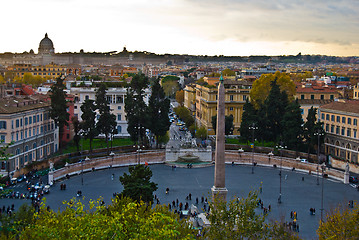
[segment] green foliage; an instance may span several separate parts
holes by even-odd
[[[178,117],[178,118],[184,122],[185,122],[187,128],[189,129],[194,123],[194,119],[190,111],[190,110],[183,106],[179,106],[179,107],[174,108],[174,111]]]
[[[162,86],[164,90],[166,96],[169,97],[174,98],[176,93],[180,88],[179,85],[178,80],[169,80],[163,81],[162,79]],[[167,77],[169,77],[168,75]]]
[[[168,75],[164,77],[161,81],[162,85],[163,84],[169,81],[173,81],[178,82],[178,81],[180,78],[176,76]]]
[[[281,227],[279,223],[266,223],[265,220],[266,215],[258,214],[255,211],[257,207],[258,200],[258,196],[256,192],[250,192],[246,198],[234,199],[228,202],[221,201],[220,198],[215,197],[210,204],[211,212],[208,217],[211,224],[205,235],[207,239],[214,239],[218,240],[223,239],[299,239],[298,237],[288,230]]]
[[[326,216],[325,222],[321,222],[319,227],[317,231],[320,240],[330,239],[334,240],[351,239],[358,239],[359,233],[359,206],[356,201],[352,210],[347,208],[342,209],[339,207],[334,210],[331,214]]]
[[[145,134],[145,127],[147,124],[148,119],[147,112],[147,106],[144,101],[144,96],[145,90],[148,86],[149,82],[147,77],[143,74],[136,74],[133,78],[130,84],[130,88],[127,88],[127,93],[125,99],[125,107],[126,117],[128,124],[127,130],[131,137],[131,140],[135,141],[138,140],[143,143],[142,139],[144,138]]]
[[[114,198],[110,206],[105,206],[101,204],[101,199],[89,202],[89,209],[86,210],[85,205],[73,198],[70,202],[65,202],[67,208],[61,212],[47,211],[45,205],[41,206],[40,212],[35,214],[35,222],[27,227],[20,235],[20,239],[112,239],[194,239],[190,229],[187,223],[178,219],[178,216],[170,212],[163,207],[150,208],[145,202],[134,202],[128,198]]]
[[[153,202],[153,192],[157,190],[157,183],[151,182],[152,172],[148,166],[139,164],[134,166],[129,166],[129,174],[125,173],[119,178],[124,188],[121,194],[123,196],[128,197],[138,202],[143,201],[147,203]]]
[[[242,140],[250,141],[252,137],[252,134],[249,128],[251,126],[255,123],[257,122],[257,112],[253,105],[251,103],[247,97],[246,103],[244,105],[244,111],[242,115],[242,117],[241,124],[239,129]]]
[[[259,109],[262,104],[264,104],[265,98],[266,100],[268,96],[272,87],[272,82],[275,81],[280,87],[280,91],[285,91],[290,101],[294,100],[295,90],[295,86],[294,82],[290,79],[289,75],[285,73],[280,73],[279,71],[274,74],[265,74],[261,75],[261,77],[254,82],[252,88],[250,92],[250,96],[252,103],[256,109]]]
[[[184,102],[184,90],[179,90],[181,91],[177,91],[176,94],[175,98],[176,100],[180,105],[181,106],[183,106]]]
[[[76,146],[77,150],[78,153],[79,151],[79,143],[81,139],[80,131],[81,129],[80,123],[77,117],[72,117],[72,122],[74,131],[74,135],[73,140]]]
[[[81,128],[83,131],[83,135],[85,139],[89,139],[89,149],[91,153],[92,151],[92,142],[95,137],[99,134],[97,129],[96,128],[96,107],[93,100],[88,99],[86,100],[85,100],[81,106],[81,109],[82,113],[81,117],[83,120],[81,123]]]
[[[69,114],[67,111],[67,105],[65,88],[62,77],[60,77],[56,79],[56,83],[51,87],[50,94],[51,103],[50,116],[54,121],[55,123],[59,128],[59,133],[60,139],[61,139],[63,132],[64,126],[68,126]]]
[[[207,138],[208,132],[207,134],[207,129],[203,126],[202,126],[198,129],[197,130],[195,134],[196,138],[199,138],[203,140]]]
[[[225,135],[232,135],[233,133],[234,128],[233,121],[233,116],[232,114],[228,116],[225,116]],[[213,115],[211,121],[212,127],[216,133],[217,121],[217,115]]]
[[[235,76],[235,72],[234,71],[227,68],[228,69],[223,70],[222,73],[223,76]]]
[[[96,124],[96,128],[98,132],[104,134],[106,141],[108,154],[109,152],[109,146],[108,141],[110,134],[114,134],[116,129],[117,124],[116,120],[116,116],[110,112],[110,107],[107,101],[106,96],[106,86],[102,83],[96,92],[96,106],[99,111],[100,116]]]
[[[285,111],[282,122],[283,128],[283,135],[282,133],[284,143],[288,146],[288,148],[297,150],[298,151],[303,141],[303,130],[302,126],[303,124],[303,120],[301,114],[300,106],[297,99],[288,105]]]
[[[315,146],[317,142],[317,138],[314,134],[318,132],[324,133],[323,124],[322,122],[317,122],[316,113],[317,115],[317,109],[312,107],[308,110],[307,120],[304,125],[304,136],[305,144],[309,153],[314,151],[314,146]],[[320,145],[323,141],[325,136],[323,136],[321,137],[320,138]]]
[[[158,136],[157,142],[159,143],[166,144],[167,144],[167,143],[169,140],[170,139],[169,132],[165,132],[167,133],[164,135]]]
[[[149,104],[147,108],[147,117],[148,117],[146,126],[155,136],[158,143],[158,136],[164,136],[168,131],[171,124],[169,120],[169,116],[168,115],[170,107],[170,100],[166,97],[163,89],[159,83],[159,79],[156,79],[152,87],[152,93],[149,100]]]

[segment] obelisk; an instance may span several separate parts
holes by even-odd
[[[218,88],[217,109],[216,147],[215,154],[215,168],[214,185],[211,190],[212,190],[212,199],[219,198],[224,201],[226,201],[226,197],[228,191],[225,186],[225,92],[223,80],[223,76],[221,75]]]

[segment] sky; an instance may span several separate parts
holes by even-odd
[[[39,43],[46,33],[53,42],[56,52],[79,52],[81,48],[86,52],[98,52],[121,51],[125,45],[129,51],[145,51],[161,54],[167,53],[174,54],[241,56],[258,55],[279,55],[316,54],[339,56],[359,56],[359,0],[100,0],[1,0],[0,5],[1,34],[0,39],[0,52],[15,52],[20,53],[33,49],[37,54]]]

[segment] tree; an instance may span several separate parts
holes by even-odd
[[[285,113],[286,108],[288,104],[288,99],[287,95],[285,91],[280,91],[279,84],[278,86],[275,79],[271,84],[271,89],[267,98],[264,103],[262,107],[264,112],[264,116],[267,120],[265,126],[264,124],[265,129],[265,133],[264,138],[268,141],[279,141],[282,133],[283,133],[282,119]],[[263,126],[261,123],[261,127]]]
[[[266,98],[267,98],[272,87],[271,83],[276,80],[276,82],[280,87],[280,91],[285,91],[290,101],[294,100],[295,90],[295,85],[294,83],[286,73],[281,73],[278,71],[274,74],[265,74],[261,75],[261,77],[254,82],[252,88],[250,92],[250,96],[252,104],[253,104],[256,109],[259,109],[260,107],[264,102]]]
[[[159,136],[164,136],[168,131],[171,124],[169,120],[169,115],[168,117],[170,106],[170,99],[166,98],[163,89],[159,83],[159,79],[156,79],[152,87],[152,93],[149,100],[149,104],[147,108],[148,109],[147,113],[148,119],[147,124],[147,128],[154,134],[156,139],[157,144]]]
[[[60,77],[56,79],[56,83],[51,87],[50,94],[51,103],[50,116],[54,121],[57,127],[58,125],[59,129],[59,139],[62,139],[62,136],[64,131],[64,127],[69,125],[68,122],[69,118],[69,114],[67,111],[67,101],[66,99],[67,95],[65,91],[65,87],[63,83],[63,79],[64,78]],[[60,147],[61,145],[61,140],[60,142]]]
[[[208,133],[206,128],[204,127],[206,126],[202,126],[198,129],[197,130],[195,134],[196,138],[199,138],[203,140],[207,138]]]
[[[223,76],[235,76],[235,72],[234,71],[227,68],[228,69],[223,70],[222,73]]]
[[[184,102],[184,90],[181,90],[176,92],[176,97],[175,97],[177,102],[181,105],[179,106],[183,106]]]
[[[190,110],[183,106],[182,106],[174,108],[174,111],[180,120],[181,119],[186,124],[187,128],[190,128],[194,123],[194,119],[190,111]]]
[[[29,224],[23,231],[19,232],[19,239],[117,239],[195,239],[190,226],[184,220],[180,220],[178,215],[171,212],[164,206],[149,207],[145,202],[135,202],[128,198],[122,198],[116,197],[109,206],[101,205],[102,199],[95,200],[85,204],[76,199],[66,202],[66,208],[62,211],[57,211],[47,210],[45,204],[42,205],[40,211],[36,213],[32,224]]]
[[[233,133],[234,128],[233,121],[233,116],[232,114],[228,116],[225,116],[225,135],[232,135]],[[212,117],[212,121],[211,119],[212,127],[216,133],[217,121],[217,115],[213,116]]]
[[[86,99],[81,106],[81,109],[82,113],[81,117],[83,120],[81,123],[81,129],[83,130],[83,134],[85,139],[89,139],[90,152],[92,152],[92,142],[95,137],[99,134],[97,129],[96,128],[96,107],[94,103],[94,100]]]
[[[283,227],[283,224],[275,223],[266,223],[265,220],[266,215],[257,214],[256,211],[258,200],[258,194],[255,192],[250,192],[246,198],[236,198],[228,202],[222,201],[218,197],[209,203],[211,211],[208,218],[211,223],[210,227],[206,231],[205,235],[207,239],[281,239],[299,239],[296,235]]]
[[[5,78],[1,75],[0,76],[0,84],[6,84],[6,82]]]
[[[359,206],[357,202],[355,202],[353,209],[346,208],[342,209],[339,207],[334,210],[331,214],[327,215],[325,221],[321,222],[317,231],[320,240],[329,239],[335,240],[350,239],[357,239],[359,235]]]
[[[239,129],[241,138],[244,140],[249,141],[252,139],[252,134],[249,128],[251,126],[254,124],[256,124],[258,120],[257,118],[257,114],[256,110],[247,97],[246,103],[245,103],[243,108],[244,110],[242,115],[241,124]]]
[[[282,137],[283,135],[283,140],[288,147],[288,148],[297,150],[298,152],[300,144],[303,142],[303,120],[301,114],[300,106],[297,99],[288,105],[282,120],[283,130]]]
[[[175,93],[179,90],[179,85],[178,81],[174,80],[170,80],[166,81],[162,81],[162,86],[167,97],[171,97],[171,98],[175,97]]]
[[[139,164],[134,166],[129,166],[129,174],[125,173],[119,179],[125,189],[120,194],[125,197],[129,197],[134,200],[139,202],[142,201],[149,203],[153,202],[153,192],[157,190],[157,183],[151,182],[152,172],[148,166]]]
[[[314,146],[315,146],[317,142],[317,138],[315,137],[315,133],[319,131],[319,132],[324,133],[323,126],[322,128],[323,124],[322,122],[317,122],[317,118],[316,116],[317,112],[316,108],[311,107],[308,111],[307,120],[304,124],[304,138],[307,149],[308,157],[309,159],[309,156],[310,152],[314,151]],[[320,142],[322,142],[324,138],[320,138]]]
[[[80,150],[79,149],[79,143],[81,139],[80,132],[81,128],[80,123],[77,117],[72,117],[72,122],[74,130],[74,135],[73,140],[76,146],[77,150],[78,154]]]
[[[105,135],[106,142],[107,148],[107,154],[109,154],[109,142],[108,142],[110,134],[112,134],[116,128],[117,124],[116,120],[116,116],[110,112],[110,108],[106,98],[106,88],[105,84],[101,84],[97,90],[96,93],[96,106],[99,112],[100,116],[97,123],[96,122],[96,127],[99,133],[101,134],[101,133]]]
[[[143,74],[136,74],[132,79],[130,85],[127,89],[125,100],[125,107],[126,117],[128,125],[127,130],[130,135],[132,141],[139,141],[143,144],[143,138],[145,135],[145,127],[147,124],[147,106],[144,100],[144,96],[145,90],[148,86],[149,82],[147,77]]]

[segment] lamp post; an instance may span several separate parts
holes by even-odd
[[[241,159],[241,155],[244,151],[241,147],[239,150],[238,148],[239,160],[240,162]]]
[[[83,179],[84,181],[83,176],[83,162],[85,161],[89,161],[90,159],[87,155],[85,159],[81,161],[81,182],[83,186]]]
[[[322,179],[321,194],[321,210],[320,208],[321,212],[321,222],[323,222],[323,209],[324,211],[323,201],[324,197],[323,199],[324,187],[324,172],[326,169],[324,162],[321,166],[322,172]]]
[[[274,155],[272,151],[268,153],[268,160],[270,165],[271,157],[273,157],[273,155]]]
[[[113,164],[114,158],[115,153],[111,151],[109,155],[111,156],[112,160],[111,168],[113,168]]]
[[[254,130],[256,130],[259,128],[255,126],[255,123],[251,123],[253,124],[248,128],[251,130],[252,130],[252,143],[253,145],[251,146],[252,148],[252,174],[254,174],[254,135]]]
[[[316,168],[317,172],[317,185],[319,185],[319,164],[320,148],[320,137],[324,135],[324,134],[321,129],[318,129],[317,132],[314,133],[315,137],[316,135],[318,140],[317,151],[317,170]]]
[[[280,170],[279,174],[280,178],[280,185],[279,192],[278,203],[281,204],[282,202],[281,197],[282,199],[282,169],[283,151],[282,151],[285,147],[286,149],[286,146],[281,145],[277,146],[278,149],[282,149],[280,151],[281,155],[280,162]]]

